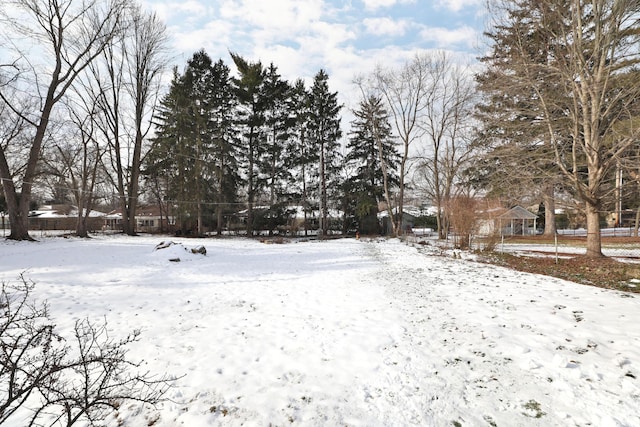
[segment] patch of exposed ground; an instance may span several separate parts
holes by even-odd
[[[609,257],[595,258],[588,258],[582,255],[563,256],[558,259],[552,256],[532,256],[503,253],[484,254],[481,259],[486,262],[508,267],[516,270],[551,276],[587,285],[636,293],[640,293],[640,264]]]

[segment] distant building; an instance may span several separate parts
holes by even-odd
[[[519,235],[536,235],[536,226],[537,216],[521,206],[516,206],[510,209],[500,208],[495,208],[481,213],[478,223],[478,234],[485,235],[499,234],[508,236]]]
[[[136,223],[136,231],[143,233],[151,233],[172,232],[175,228],[175,217],[169,212],[161,212],[160,208],[156,205],[150,205],[148,206],[141,206],[137,208],[135,217]],[[110,212],[103,217],[103,229],[106,231],[122,231],[122,211],[118,209]]]
[[[412,207],[408,207],[405,209],[403,209],[401,230],[406,234],[411,233],[413,229],[418,212],[417,208]],[[378,213],[378,218],[382,225],[383,234],[388,235],[393,234],[393,226],[388,214],[388,212],[385,208],[385,210]],[[392,213],[396,217],[398,217],[398,208],[394,208]]]
[[[29,229],[34,230],[67,230],[71,231],[76,229],[78,214],[78,209],[74,206],[66,204],[58,204],[56,205],[44,205],[35,210],[29,212]],[[104,218],[106,214],[98,211],[93,210],[89,212],[89,217],[87,221],[87,225],[88,231],[97,231],[102,229]]]

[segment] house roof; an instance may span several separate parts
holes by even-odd
[[[537,219],[537,215],[534,214],[524,208],[520,206],[515,206],[509,210],[498,217],[499,219],[510,220],[530,220]]]
[[[29,212],[29,217],[35,217],[45,219],[74,218],[78,216],[78,211],[77,207],[69,205],[45,205],[40,207],[40,209],[34,210]],[[102,217],[106,215],[104,212],[93,210],[89,212],[89,217]]]

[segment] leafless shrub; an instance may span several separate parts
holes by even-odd
[[[470,245],[470,236],[475,228],[477,219],[476,210],[477,201],[474,198],[466,196],[459,196],[450,199],[446,205],[447,211],[451,225],[455,233],[455,246],[460,249],[468,249]]]
[[[68,342],[57,334],[48,312],[46,303],[38,304],[31,296],[34,285],[21,277],[21,283],[15,286],[3,284],[0,299],[0,424],[12,417],[25,416],[21,408],[30,410],[25,426],[59,425],[70,426],[79,421],[87,422],[92,426],[103,420],[125,401],[154,405],[160,402],[175,380],[165,375],[155,376],[149,372],[141,370],[141,363],[135,363],[127,359],[128,345],[139,340],[140,332],[136,330],[120,340],[110,337],[106,322],[97,325],[86,319],[76,322],[73,339]]]

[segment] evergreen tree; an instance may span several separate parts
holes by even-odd
[[[366,234],[379,233],[377,216],[379,202],[385,199],[385,183],[387,188],[398,185],[399,181],[397,174],[400,157],[393,140],[388,114],[381,98],[372,96],[362,101],[354,114],[355,118],[351,124],[352,129],[347,147],[346,161],[355,165],[355,172],[345,183],[345,199],[349,200],[353,215],[357,221],[359,231]]]
[[[164,186],[164,198],[169,199],[174,207],[173,213],[179,223],[180,229],[185,233],[187,226],[186,220],[189,216],[189,204],[182,203],[187,200],[191,181],[187,174],[192,167],[189,143],[193,120],[188,111],[189,96],[183,81],[175,67],[174,72],[168,93],[163,97],[155,116],[156,132],[152,147],[145,159],[144,173],[148,181],[154,181],[158,187]]]
[[[341,119],[339,115],[341,107],[337,102],[337,92],[329,92],[328,75],[324,70],[320,70],[315,76],[309,99],[309,137],[319,156],[317,166],[318,172],[321,231],[323,236],[328,235],[328,216],[329,188],[336,188],[331,184],[337,184],[337,175],[340,165],[339,141],[342,135],[340,124]]]
[[[260,159],[265,147],[266,136],[265,129],[265,105],[264,88],[265,72],[260,62],[250,63],[238,54],[230,53],[239,73],[239,78],[233,79],[237,98],[239,103],[239,113],[238,122],[241,127],[243,155],[245,163],[247,202],[247,220],[246,231],[249,236],[253,234],[254,226],[254,205],[261,189],[260,176]]]
[[[210,115],[210,120],[212,143],[211,150],[212,166],[214,173],[214,194],[216,218],[216,232],[221,234],[224,223],[224,215],[230,211],[237,199],[238,189],[241,183],[240,170],[240,151],[235,120],[235,114],[237,106],[237,102],[231,81],[229,67],[220,59],[213,67],[211,75],[213,92]]]
[[[312,195],[317,188],[312,177],[312,166],[317,163],[318,158],[317,151],[313,149],[309,135],[309,110],[310,94],[302,79],[297,79],[293,86],[290,99],[290,113],[293,119],[292,137],[289,142],[287,151],[292,175],[290,187],[294,193],[292,197],[297,198],[303,210],[304,218],[303,224],[305,236],[309,233],[309,219],[315,207],[312,202]]]
[[[212,199],[215,175],[212,167],[213,161],[212,154],[214,145],[211,122],[211,115],[216,89],[213,85],[213,64],[211,59],[204,50],[200,50],[188,61],[183,78],[188,96],[187,109],[193,121],[191,129],[185,129],[190,137],[184,140],[188,155],[194,167],[185,173],[191,187],[187,197],[184,201],[191,205],[189,210],[196,219],[195,223],[197,234],[201,235],[204,231],[204,216],[210,217],[206,202]]]
[[[204,218],[209,216],[206,210],[207,200],[212,200],[216,174],[214,170],[214,138],[215,134],[213,114],[217,91],[214,85],[212,60],[203,50],[195,53],[188,62],[184,73],[181,77],[174,69],[174,75],[168,94],[162,99],[160,107],[156,115],[156,136],[153,147],[146,159],[146,172],[151,177],[165,176],[167,183],[166,195],[173,203],[181,233],[195,232],[202,235],[204,228]]]
[[[265,213],[268,220],[265,225],[271,234],[276,226],[286,224],[288,217],[287,203],[291,197],[290,185],[291,177],[291,165],[290,158],[286,153],[288,143],[292,136],[292,130],[295,120],[291,113],[291,98],[292,90],[288,82],[282,80],[275,67],[272,63],[265,73],[264,88],[265,121],[266,135],[265,147],[260,162],[261,177],[262,185],[267,191],[269,210]]]

